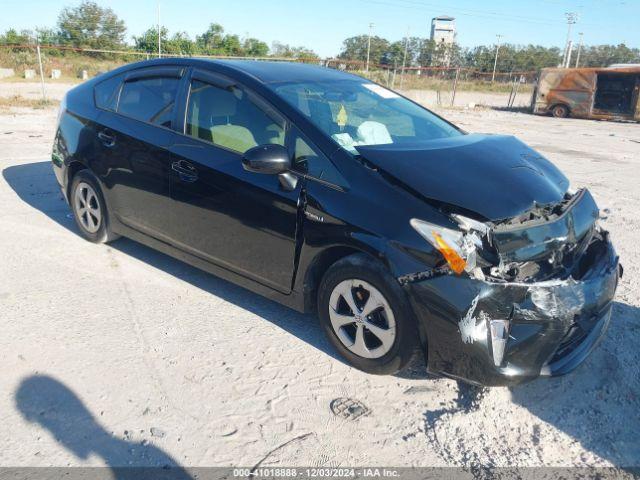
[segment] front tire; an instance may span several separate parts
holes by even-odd
[[[108,211],[98,183],[92,174],[87,170],[81,170],[73,177],[70,195],[70,202],[74,217],[77,225],[83,238],[94,243],[107,243],[119,237],[110,230]]]
[[[365,372],[373,374],[393,374],[399,372],[410,363],[413,357],[419,350],[418,335],[413,313],[405,294],[399,285],[382,264],[366,254],[354,254],[340,260],[330,267],[321,281],[318,292],[318,312],[324,332],[336,349],[349,364]]]

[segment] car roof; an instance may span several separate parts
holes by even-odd
[[[209,60],[215,64],[223,65],[228,68],[250,75],[262,83],[320,81],[343,80],[362,80],[361,77],[338,70],[312,64],[308,64],[297,62],[274,61],[238,60],[228,59]]]
[[[214,70],[218,67],[228,73],[235,73],[251,78],[257,82],[266,84],[270,83],[291,82],[348,80],[369,82],[362,77],[339,70],[312,64],[307,64],[299,62],[223,59],[166,57],[161,59],[153,59],[126,65],[109,73],[118,73],[138,68],[167,65],[189,65],[207,69],[209,67]]]

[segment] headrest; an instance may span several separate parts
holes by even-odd
[[[234,94],[228,91],[217,90],[215,97],[211,99],[212,103],[212,115],[217,117],[222,116],[232,116],[236,114],[238,100]]]

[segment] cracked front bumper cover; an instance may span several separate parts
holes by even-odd
[[[511,385],[532,379],[542,375],[557,375],[566,373],[577,367],[588,355],[605,332],[609,322],[611,307],[621,270],[614,248],[605,233],[602,239],[593,242],[576,263],[573,274],[569,278],[533,283],[497,283],[465,276],[443,275],[403,282],[426,336],[428,369],[433,372],[483,385]],[[502,327],[509,326],[502,345],[497,345],[491,333],[496,324]]]

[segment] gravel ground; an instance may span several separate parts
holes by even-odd
[[[472,104],[496,107],[506,107],[509,99],[510,93],[474,91],[467,91],[459,90],[456,94],[454,101],[454,106],[466,106]],[[0,96],[7,96],[18,95],[30,99],[40,99],[42,95],[41,85],[38,81],[20,82],[0,82]],[[407,90],[402,93],[418,102],[430,105],[437,105],[438,92],[434,90]],[[74,85],[58,81],[47,80],[45,84],[45,92],[48,99],[60,100],[66,91]],[[513,100],[513,105],[517,107],[528,106],[531,102],[531,93],[522,89]],[[452,92],[444,89],[440,94],[440,101],[442,105],[450,106]]]
[[[588,186],[609,217],[603,223],[609,228],[625,268],[607,337],[581,368],[566,377],[539,380],[516,388],[477,389],[450,380],[429,378],[419,364],[404,377],[374,377],[352,369],[337,359],[314,318],[302,315],[124,238],[108,246],[92,244],[80,239],[48,165],[56,111],[15,109],[0,114],[0,249],[0,466],[155,465],[212,466],[216,465],[383,466],[636,466],[640,465],[640,371],[640,296],[633,282],[640,276],[640,197],[639,180],[640,125],[546,118],[494,110],[442,110],[443,114],[469,131],[513,133],[555,161],[576,186]],[[333,414],[329,405],[338,397],[362,401],[361,418],[348,421]]]

